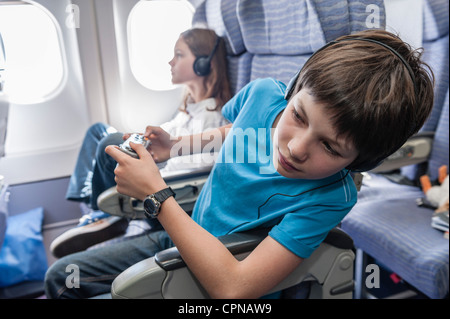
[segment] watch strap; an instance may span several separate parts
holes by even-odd
[[[175,199],[175,192],[169,187],[153,194],[156,199],[161,203],[165,201],[165,200],[171,196],[173,196]]]

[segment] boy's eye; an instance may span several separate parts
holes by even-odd
[[[302,117],[300,115],[296,110],[297,109],[293,108],[293,111],[292,111],[294,119],[299,122],[302,123],[304,123],[304,121]]]
[[[326,150],[330,155],[338,157],[338,156],[342,156],[340,154],[331,147],[329,143],[325,142],[323,142],[324,146]]]
[[[325,141],[321,142],[323,143],[325,150],[327,153],[334,157],[340,157],[341,155],[339,152],[335,151],[331,145],[327,142]],[[294,120],[301,124],[305,124],[305,122],[301,115],[296,111],[295,107],[293,108],[292,109],[292,113]]]

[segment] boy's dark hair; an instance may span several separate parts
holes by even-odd
[[[397,36],[382,30],[368,30],[341,37],[337,40],[361,38],[371,39],[384,43],[399,53],[410,66],[415,82],[402,60],[387,48],[379,44],[366,41],[342,41],[330,46],[311,57],[301,71],[294,92],[307,88],[317,101],[325,104],[332,117],[338,135],[347,137],[354,143],[359,155],[347,168],[355,170],[361,170],[373,163],[380,162],[401,147],[411,135],[416,134],[430,114],[433,104],[433,94],[434,76],[432,70],[421,60],[422,50],[413,50]]]

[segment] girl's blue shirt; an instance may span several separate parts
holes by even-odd
[[[285,85],[273,79],[260,79],[250,83],[232,98],[223,108],[222,113],[233,125],[223,144],[217,161],[197,200],[192,216],[197,223],[216,236],[243,231],[259,227],[271,227],[270,236],[299,257],[306,258],[319,246],[329,231],[340,223],[356,202],[357,192],[351,176],[344,170],[332,176],[318,180],[308,180],[287,178],[279,174],[274,168],[272,161],[271,129],[277,115],[286,108],[288,102],[284,99]]]

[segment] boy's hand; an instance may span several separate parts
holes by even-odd
[[[147,196],[167,187],[160,174],[159,168],[156,165],[152,157],[142,145],[133,143],[129,145],[135,150],[140,159],[136,159],[120,151],[117,146],[111,145],[105,148],[105,152],[116,160],[118,164],[114,172],[116,176],[115,180],[117,184],[117,192],[142,200]]]

